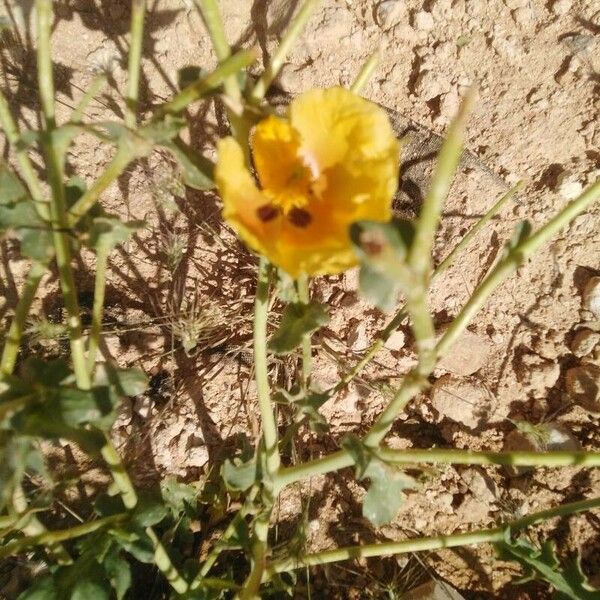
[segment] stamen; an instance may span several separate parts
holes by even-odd
[[[266,204],[259,207],[256,211],[258,218],[263,222],[267,222],[272,220],[276,218],[280,213],[280,209],[272,204]]]
[[[302,228],[306,227],[312,222],[312,217],[310,213],[306,210],[299,208],[295,207],[288,212],[287,216],[291,223],[296,226]]]

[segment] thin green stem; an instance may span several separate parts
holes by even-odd
[[[155,563],[158,568],[163,574],[173,589],[180,594],[184,594],[189,590],[189,585],[179,572],[171,560],[164,546],[154,531],[151,527],[147,527],[146,532],[153,542],[154,550],[154,557]]]
[[[26,514],[28,510],[28,505],[24,491],[20,484],[17,484],[12,495],[12,505],[22,523],[20,530],[27,536],[26,539],[33,537],[41,536],[47,533],[45,526],[41,523],[35,514]],[[58,564],[65,565],[70,564],[74,561],[59,540],[54,539],[48,542],[47,554],[54,559]],[[5,558],[2,553],[10,544],[2,548],[0,546],[0,558]]]
[[[50,32],[52,17],[52,0],[36,0],[37,30],[37,48],[38,82],[46,129],[43,135],[42,145],[45,153],[48,178],[52,192],[50,211],[56,257],[62,291],[66,308],[72,358],[77,385],[82,389],[89,389],[90,381],[85,362],[85,353],[76,288],[71,262],[71,242],[67,234],[69,227],[66,212],[66,204],[62,160],[56,149],[53,136],[55,127],[54,94],[50,41]]]
[[[263,99],[271,84],[277,76],[283,65],[286,58],[316,7],[319,0],[306,0],[298,13],[291,23],[279,45],[272,56],[268,65],[259,79],[256,83],[250,95],[250,102],[257,104]]]
[[[302,354],[303,352],[302,368],[303,386],[305,390],[309,388],[312,369],[312,337],[310,333],[304,335],[302,341]],[[301,274],[297,281],[298,291],[298,298],[302,303],[307,304],[310,302],[310,290],[309,292],[310,282],[308,276],[305,274]]]
[[[268,377],[267,348],[267,327],[268,307],[271,267],[266,258],[260,258],[254,315],[254,349],[255,375],[259,407],[261,415],[266,456],[267,478],[273,478],[280,466],[280,459],[277,440],[278,434],[270,394],[270,389]]]
[[[126,514],[121,514],[102,518],[81,524],[68,529],[49,531],[45,530],[35,534],[31,533],[27,537],[21,538],[0,547],[0,560],[22,552],[36,546],[46,546],[55,547],[61,542],[82,537],[103,528],[112,526],[124,520],[127,516]],[[73,561],[69,557],[69,562]]]
[[[245,151],[247,164],[250,164],[249,151],[247,141],[252,124],[244,116],[244,106],[237,74],[232,74],[224,80],[225,93],[229,100],[226,104],[226,110],[233,134]],[[227,40],[216,0],[195,0],[209,34],[218,60],[221,64],[231,56],[231,49]]]
[[[592,203],[600,197],[600,180],[598,180],[538,231],[510,251],[496,266],[478,287],[437,344],[434,353],[438,358],[447,352],[491,294],[522,262],[532,256],[538,248],[578,215],[585,211]],[[424,372],[419,372],[419,366],[406,376],[392,399],[374,424],[364,440],[367,445],[376,445],[384,438],[398,415],[403,410],[407,403],[425,388],[427,383]],[[323,458],[280,470],[277,481],[277,488],[302,478],[350,466],[353,462],[351,458],[345,451],[341,450]],[[295,470],[295,475],[289,477],[289,470]]]
[[[14,317],[12,321],[6,337],[1,359],[0,360],[0,377],[12,374],[16,363],[22,336],[30,310],[42,277],[46,271],[46,267],[37,262],[33,262],[27,275],[24,287],[17,304]]]
[[[384,346],[386,342],[408,316],[405,305],[399,308],[394,316],[383,330],[377,334],[376,338],[363,356],[344,376],[331,391],[333,395],[347,386],[371,361]],[[506,204],[523,186],[523,182],[519,182],[499,199],[453,248],[447,256],[434,270],[432,274],[432,280],[450,268],[460,254],[482,228],[501,211]]]
[[[106,277],[107,261],[110,247],[102,245],[97,249],[96,260],[96,268],[91,328],[89,338],[87,364],[90,377],[93,377],[98,346],[101,333],[106,284]]]
[[[132,149],[127,145],[120,145],[111,161],[104,171],[92,185],[71,208],[68,214],[68,222],[70,227],[75,226],[78,222],[90,209],[96,202],[102,193],[121,175],[136,156]]]
[[[223,62],[211,73],[186,87],[178,93],[168,102],[160,106],[157,110],[153,119],[156,120],[163,118],[166,114],[178,114],[194,101],[198,100],[224,83],[227,78],[250,65],[256,60],[257,56],[256,50],[252,49],[238,52]]]
[[[71,116],[70,121],[73,123],[80,123],[90,102],[94,99],[107,82],[107,78],[105,74],[99,74],[93,78],[84,94],[77,105]]]
[[[14,151],[19,167],[19,171],[35,204],[36,209],[40,217],[46,221],[50,219],[49,207],[48,202],[45,200],[40,183],[32,163],[25,148],[19,145],[20,133],[16,123],[12,116],[8,103],[3,93],[0,90],[0,125],[5,134],[7,139]]]
[[[141,60],[142,54],[144,22],[146,7],[145,0],[132,0],[132,6],[130,32],[130,43],[128,61],[128,82],[125,121],[127,126],[131,128],[135,127],[137,120],[139,89],[139,85],[141,70]]]
[[[439,153],[429,190],[426,196],[416,224],[415,238],[409,253],[409,263],[418,277],[422,279],[424,287],[427,287],[431,266],[433,244],[439,221],[443,203],[449,191],[457,167],[459,163],[463,140],[463,134],[468,113],[473,100],[473,94],[469,93],[462,103],[458,114],[453,121],[450,126]]]
[[[584,211],[600,197],[600,178],[546,224],[515,248],[506,253],[505,257],[501,259],[475,291],[439,341],[437,347],[437,355],[444,355],[461,334],[495,289],[506,277],[517,269],[522,263],[533,255],[537,249],[549,240],[573,219]]]
[[[325,551],[301,557],[291,557],[275,562],[266,569],[266,577],[279,573],[304,567],[324,564],[352,559],[393,555],[405,553],[475,544],[504,541],[507,529],[518,531],[552,518],[569,515],[593,509],[600,507],[600,498],[593,499],[565,504],[552,509],[537,512],[517,520],[503,524],[495,528],[463,533],[418,538],[395,542],[388,542],[354,546]]]
[[[380,50],[378,48],[368,59],[362,67],[357,76],[350,89],[353,93],[360,94],[373,75],[378,65],[381,58]]]

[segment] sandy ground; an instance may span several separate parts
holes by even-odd
[[[522,194],[469,247],[452,270],[437,280],[429,300],[440,329],[456,314],[499,253],[517,223],[525,218],[542,223],[599,176],[600,5],[594,0],[453,0],[404,1],[324,0],[287,62],[277,83],[291,95],[312,87],[350,84],[365,59],[380,45],[383,60],[363,95],[395,110],[434,133],[443,133],[466,87],[477,84],[480,94],[467,130],[471,158],[461,171],[447,204],[435,256],[442,259],[465,231],[509,185],[523,177],[528,182]],[[112,257],[104,350],[123,365],[141,362],[152,378],[151,392],[126,404],[113,432],[141,484],[170,472],[192,480],[232,448],[242,433],[252,438],[260,432],[248,353],[255,262],[220,220],[218,198],[173,186],[173,166],[158,154],[129,172],[103,196],[103,204],[132,218],[147,220],[149,226]],[[590,390],[577,396],[572,369],[598,362],[598,336],[593,330],[598,317],[583,306],[584,287],[600,268],[600,207],[581,216],[498,290],[437,372],[430,392],[412,402],[387,439],[393,448],[445,447],[497,450],[520,443],[514,422],[557,423],[585,449],[600,448],[599,418],[590,411]],[[310,498],[307,546],[312,550],[350,543],[464,531],[566,501],[599,493],[600,474],[575,468],[512,474],[496,468],[448,467],[425,471],[419,491],[411,493],[394,523],[375,531],[362,519],[360,501],[365,490],[348,473],[313,479],[310,485],[285,492],[276,516],[283,532],[290,530]],[[123,89],[129,2],[79,0],[58,5],[54,35],[62,118],[91,81],[90,66],[113,65],[111,88],[87,110],[89,118],[110,118],[124,106],[114,88]],[[518,598],[520,592],[507,584],[517,571],[495,559],[492,549],[472,547],[370,564],[317,571],[313,584],[328,597],[355,597],[348,586],[365,587],[377,598],[380,582],[391,581],[402,591],[427,573],[446,579],[471,598]],[[160,0],[154,4],[146,22],[143,107],[165,100],[176,87],[177,70],[189,64],[209,68],[216,64],[206,32],[191,3]],[[384,384],[396,382],[415,361],[409,329],[399,331],[357,383],[322,407],[333,429],[323,438],[306,431],[298,437],[297,452],[304,459],[334,449],[344,433],[365,431],[385,402]],[[315,340],[315,383],[327,387],[362,353],[386,317],[357,298],[355,271],[340,277],[322,279],[314,283],[312,295],[332,305],[333,321]],[[229,38],[237,47],[258,44],[267,60],[298,2],[275,0],[222,0],[221,5]],[[586,573],[600,574],[600,532],[597,515],[584,514],[544,528],[567,553],[581,550]],[[109,159],[112,150],[82,137],[69,155],[73,171],[89,181]],[[15,46],[4,51],[5,82],[22,102],[31,104],[31,68],[11,73],[11,65],[31,65],[32,57]],[[190,115],[190,141],[206,149],[223,126],[207,104]],[[426,184],[428,165],[404,178],[397,211],[414,215]],[[7,311],[22,267],[5,245],[3,273]],[[190,314],[203,316],[205,337],[183,352],[181,328]],[[43,285],[38,311],[49,316],[60,314],[54,278]],[[275,361],[272,368],[273,381],[288,387],[294,375],[294,361]],[[84,306],[94,287],[89,257],[84,257],[78,272]],[[97,481],[98,471],[82,467],[83,480]],[[547,597],[535,585],[522,598]],[[21,122],[34,125],[25,106]]]

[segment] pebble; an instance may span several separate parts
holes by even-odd
[[[552,5],[552,12],[555,14],[560,16],[568,13],[572,7],[572,0],[556,0]]]
[[[513,11],[512,15],[515,22],[518,26],[524,29],[529,27],[534,24],[535,20],[535,13],[531,8],[527,7],[521,7]]]
[[[600,367],[593,364],[583,364],[583,365],[569,369],[566,373],[565,379],[567,392],[571,399],[592,414],[600,414]]]
[[[419,11],[414,14],[413,21],[413,26],[419,31],[431,31],[434,27],[434,21],[433,16],[430,12],[424,11]]]
[[[431,70],[424,70],[419,75],[416,82],[415,89],[416,93],[425,100],[429,100],[437,97],[449,91],[450,87],[450,83],[442,74],[437,71]]]
[[[149,417],[152,411],[153,403],[151,399],[146,396],[137,396],[134,400],[133,411],[141,417],[145,419]]]
[[[574,355],[580,358],[588,355],[592,353],[596,346],[600,345],[600,333],[592,331],[588,329],[580,329],[575,335],[571,343],[571,349]]]
[[[530,451],[539,452],[541,448],[534,440],[517,429],[510,431],[505,438],[503,448],[503,452],[522,451]],[[512,477],[533,471],[533,467],[520,467],[506,466],[505,469]]]
[[[600,277],[592,277],[587,283],[584,289],[583,296],[583,307],[593,313],[596,318],[600,319]]]
[[[461,478],[465,483],[469,489],[477,499],[491,503],[495,501],[497,498],[498,491],[495,484],[490,478],[483,475],[480,470],[473,468],[469,468],[461,473]]]
[[[375,22],[384,30],[387,30],[399,23],[407,15],[407,9],[404,0],[384,0],[376,6],[374,13]]]
[[[404,346],[406,341],[406,336],[402,330],[398,330],[393,332],[383,346],[392,351],[397,351],[401,350]]]
[[[473,374],[483,367],[488,358],[491,347],[489,341],[466,329],[459,337],[450,350],[439,362],[438,365],[445,370],[461,376],[468,376]]]
[[[436,421],[440,422],[445,418],[464,425],[471,429],[477,429],[487,418],[491,410],[491,399],[483,388],[472,383],[457,380],[447,375],[438,379],[432,386],[430,401],[433,409],[437,414]]]
[[[428,582],[413,589],[409,592],[401,596],[405,600],[464,600],[464,597],[447,583],[438,580]]]
[[[583,190],[583,186],[581,182],[567,176],[559,178],[559,181],[557,191],[561,197],[567,200],[572,200],[576,198],[581,194]]]

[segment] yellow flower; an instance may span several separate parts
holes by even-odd
[[[270,116],[257,124],[249,141],[259,186],[244,164],[243,150],[231,136],[219,141],[216,181],[223,203],[223,216],[249,246],[295,278],[301,273],[309,275],[338,273],[356,264],[349,236],[349,225],[358,220],[388,221],[391,217],[391,204],[398,182],[399,146],[384,109],[340,87],[309,91],[291,102],[287,118]]]

